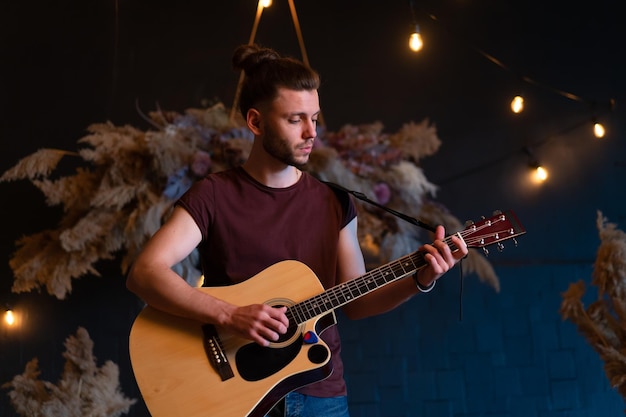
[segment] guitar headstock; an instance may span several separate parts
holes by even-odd
[[[472,222],[460,233],[468,247],[482,248],[497,243],[499,248],[503,247],[499,242],[524,234],[526,231],[512,210],[508,210],[504,212],[497,212],[491,217],[487,219],[482,219],[476,223]]]

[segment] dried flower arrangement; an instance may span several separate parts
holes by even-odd
[[[241,164],[247,157],[253,139],[242,120],[232,120],[222,103],[206,109],[188,109],[183,113],[156,111],[145,117],[156,129],[143,131],[130,126],[116,126],[110,123],[94,124],[88,127],[89,134],[78,141],[83,147],[74,152],[51,149],[42,149],[24,158],[0,177],[0,182],[28,179],[44,194],[49,206],[62,205],[64,213],[58,228],[23,237],[16,242],[18,248],[9,262],[15,276],[12,292],[26,292],[45,287],[48,293],[62,300],[72,291],[72,280],[89,274],[97,275],[96,262],[121,256],[121,269],[124,273],[148,237],[154,233],[168,215],[175,201],[194,181],[210,172],[215,172]],[[358,126],[347,125],[337,132],[320,131],[308,168],[313,175],[362,193],[396,210],[434,224],[443,224],[452,233],[462,229],[461,223],[442,207],[426,198],[435,194],[437,187],[428,181],[418,165],[419,160],[436,152],[441,144],[434,127],[426,120],[418,124],[409,122],[394,134],[385,134],[381,123]],[[377,208],[358,203],[360,212],[360,240],[369,265],[382,264],[412,251],[420,244],[419,231],[412,225],[389,215]],[[465,272],[475,272],[481,280],[499,291],[498,279],[488,261],[472,249],[468,258],[463,264]],[[197,252],[175,267],[190,284],[195,284],[200,276]],[[80,164],[73,175],[52,177],[60,161],[67,156],[74,156]]]
[[[604,362],[605,373],[612,387],[616,389],[625,400],[626,398],[626,336],[626,269],[626,234],[604,218],[601,212],[597,214],[597,226],[601,242],[599,246],[592,276],[592,283],[597,289],[597,299],[585,309],[582,300],[586,290],[583,280],[571,284],[562,295],[563,300],[561,305],[560,312],[563,319],[568,319],[576,325],[579,331],[596,351]]]
[[[97,368],[96,359],[93,355],[93,342],[84,328],[79,327],[75,336],[68,337],[65,342],[66,352],[62,355],[66,360],[62,375],[57,385],[39,379],[38,361],[36,357],[27,363],[24,373],[13,378],[11,382],[4,384],[2,388],[10,388],[9,397],[17,413],[22,416],[56,417],[60,416],[73,417],[116,417],[126,413],[137,400],[125,398],[119,387],[119,370],[117,365],[110,361],[105,362],[101,368]]]

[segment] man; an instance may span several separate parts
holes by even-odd
[[[233,57],[234,68],[245,71],[245,79],[241,89],[240,110],[255,138],[249,157],[241,167],[209,175],[195,184],[178,202],[170,218],[150,240],[136,260],[128,276],[127,287],[153,307],[170,314],[220,326],[241,337],[265,347],[287,332],[289,324],[285,307],[273,307],[262,303],[251,305],[236,305],[191,287],[171,269],[198,246],[206,286],[220,286],[240,283],[279,261],[295,259],[309,266],[326,289],[362,276],[366,271],[357,236],[356,209],[349,195],[332,188],[299,169],[307,163],[312,151],[320,109],[318,91],[320,81],[317,73],[299,61],[279,56],[274,50],[244,44],[236,50]],[[358,319],[389,311],[417,294],[431,290],[436,280],[467,254],[467,246],[458,236],[450,238],[457,249],[453,252],[443,240],[445,231],[439,225],[433,245],[423,245],[425,266],[410,279],[400,279],[345,305],[342,309],[350,319]],[[334,372],[327,378],[308,385],[288,394],[283,405],[287,416],[349,416],[337,326],[331,326],[320,335],[330,348]]]

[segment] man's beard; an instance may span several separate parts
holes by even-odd
[[[281,139],[272,129],[267,128],[262,142],[264,150],[274,158],[287,165],[298,167],[303,167],[308,161],[308,156],[303,162],[296,159],[292,150],[287,143],[287,141]]]

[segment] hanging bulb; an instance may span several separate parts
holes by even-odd
[[[548,173],[546,169],[542,166],[538,166],[535,170],[535,177],[536,177],[538,181],[542,182],[546,180],[548,177]]]
[[[516,95],[511,102],[510,106],[512,111],[516,114],[518,114],[522,112],[524,107],[524,100],[522,96],[520,95]]]
[[[605,130],[604,126],[601,123],[595,122],[593,126],[594,136],[597,138],[603,138],[605,135]]]
[[[420,51],[423,47],[423,42],[418,25],[415,25],[415,32],[410,35],[409,44],[410,49],[415,52],[416,52]]]
[[[548,172],[544,167],[537,163],[531,166],[532,169],[533,167],[532,176],[533,182],[537,184],[542,183],[548,178]]]
[[[13,312],[10,308],[5,311],[5,315],[4,319],[6,323],[10,326],[12,326],[15,322],[15,317]]]
[[[416,52],[420,51],[423,47],[423,41],[421,37],[420,33],[416,32],[410,36],[409,45],[410,49],[415,52]]]
[[[271,6],[272,4],[272,0],[259,0],[259,5],[263,7],[263,8],[267,8]]]
[[[531,177],[534,183],[538,184],[544,182],[548,177],[548,172],[538,161],[534,154],[533,150],[529,147],[524,147],[523,150],[529,158],[528,166],[532,169]]]

